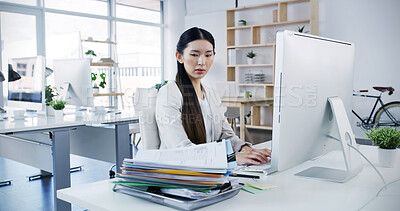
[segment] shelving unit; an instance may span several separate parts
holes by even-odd
[[[119,83],[118,64],[117,60],[116,47],[117,43],[115,42],[106,40],[106,41],[97,40],[89,39],[81,39],[81,43],[89,42],[87,43],[107,44],[109,47],[109,53],[111,56],[112,61],[106,61],[90,62],[90,66],[94,68],[105,67],[109,69],[106,73],[106,76],[108,79],[107,83],[108,91],[96,94],[93,94],[93,97],[109,97],[108,102],[109,100],[109,105],[106,107],[112,107],[118,110],[118,98],[119,96],[122,102],[122,97],[125,93],[114,92],[119,90],[118,87]],[[84,51],[82,45],[81,45],[82,57]]]
[[[94,97],[109,96],[122,96],[125,94],[123,93],[116,93],[112,92],[110,93],[105,93],[93,94]]]
[[[94,66],[98,66],[109,67],[113,67],[117,64],[114,62],[91,62],[91,64],[89,65]]]
[[[286,29],[295,31],[299,27],[305,26],[305,30],[314,35],[318,35],[318,0],[286,0],[272,3],[248,6],[226,10],[227,54],[227,81],[237,82],[241,89],[262,89],[262,96],[255,97],[273,98],[274,81],[275,41],[275,35],[277,30],[284,30]],[[245,83],[245,73],[255,73],[270,76],[262,83]],[[255,58],[259,60],[252,64],[245,64],[245,53],[253,50],[258,54]],[[257,120],[253,122],[260,122],[260,107],[252,106],[252,114],[251,118]],[[245,126],[249,128],[264,129],[272,129],[272,126],[262,125],[254,125],[252,120],[252,124]],[[246,20],[248,25],[240,25],[238,20]],[[272,123],[272,103],[269,107],[270,118]]]

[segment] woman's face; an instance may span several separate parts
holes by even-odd
[[[184,50],[183,55],[177,52],[176,55],[177,61],[184,65],[187,73],[192,82],[195,81],[200,80],[206,75],[210,68],[213,62],[214,58],[214,53],[212,44],[206,40],[197,40],[190,42]]]

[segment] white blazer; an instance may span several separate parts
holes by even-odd
[[[194,145],[189,139],[182,124],[181,115],[183,100],[182,95],[175,81],[171,81],[166,85],[161,88],[158,94],[156,102],[156,120],[159,132],[161,142],[160,149],[182,147]],[[214,90],[203,85],[204,90],[206,93],[205,95],[210,106],[214,128],[214,134],[213,141],[221,139],[230,139],[234,151],[238,152],[245,143],[236,136],[228,123],[224,114],[224,110],[220,98]]]

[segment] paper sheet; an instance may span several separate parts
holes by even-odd
[[[193,146],[173,149],[161,150],[139,150],[136,155],[136,157],[131,161],[144,162],[148,162],[169,165],[196,167],[219,168],[223,169],[227,169],[227,154],[226,149],[225,142],[214,142],[212,143],[202,144]]]

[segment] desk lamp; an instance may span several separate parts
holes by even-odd
[[[2,82],[6,79],[5,78],[2,72],[0,70],[0,82]]]
[[[8,81],[11,82],[21,79],[21,77],[18,72],[14,71],[12,65],[10,64],[8,64]]]

